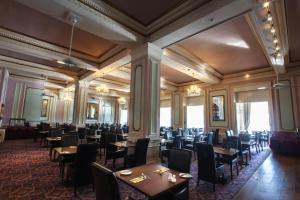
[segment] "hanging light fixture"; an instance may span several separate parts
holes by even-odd
[[[96,86],[96,91],[101,95],[105,94],[103,93],[108,93],[109,91],[109,90],[106,85],[102,84],[104,85],[101,85],[97,87]]]
[[[188,96],[200,96],[201,94],[201,88],[200,88],[196,85],[194,84],[194,80],[193,83],[187,90]],[[194,78],[194,73],[192,74],[193,76]]]
[[[118,98],[119,105],[120,104],[126,104],[126,99],[123,97],[122,97]]]
[[[66,95],[65,95],[63,100],[68,102],[73,101],[72,96],[71,98],[71,93],[70,89],[67,89],[66,91]]]

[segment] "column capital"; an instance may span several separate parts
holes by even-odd
[[[79,81],[74,84],[78,84],[79,88],[80,87],[88,88],[90,84],[88,81],[81,81],[77,80]]]
[[[151,43],[146,43],[132,50],[131,53],[132,61],[138,60],[145,57],[150,57],[160,61],[162,56],[162,49],[158,47]]]

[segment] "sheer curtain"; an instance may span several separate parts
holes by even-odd
[[[247,102],[248,103],[243,103],[243,114],[244,116],[243,115],[244,122],[243,120],[244,128],[247,132],[250,124],[251,110],[251,103]]]

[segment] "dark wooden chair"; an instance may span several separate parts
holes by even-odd
[[[91,168],[91,164],[96,161],[97,147],[97,143],[90,143],[88,144],[80,144],[78,147],[76,156],[73,164],[69,165],[69,169],[71,169],[67,171],[73,171],[74,189],[74,196],[76,196],[77,192],[77,187],[80,186],[91,184],[93,183],[93,178]]]
[[[216,158],[217,162],[221,163],[225,163],[229,165],[230,166],[231,178],[232,180],[233,178],[233,166],[234,164],[236,168],[236,172],[237,176],[239,174],[238,163],[238,154],[237,154],[233,156],[223,156],[219,157],[219,156]],[[231,137],[228,138],[223,140],[223,148],[230,149],[230,148],[237,149],[238,149],[238,142],[237,138]]]
[[[128,167],[134,167],[146,164],[147,154],[148,146],[150,139],[151,138],[140,138],[142,139],[138,139],[136,143],[134,154],[128,155],[126,157],[126,161],[125,166]]]
[[[164,157],[168,158],[169,156],[169,149],[171,149],[175,148],[180,149],[181,147],[181,140],[182,136],[176,135],[174,139],[173,138],[173,142],[169,143],[171,142],[167,142],[165,145],[165,149],[161,150],[161,162],[164,163]]]
[[[124,160],[124,166],[125,168],[126,158],[126,157],[128,149],[127,147],[122,148],[118,148],[110,144],[117,141],[117,137],[116,134],[108,133],[105,137],[105,144],[106,148],[105,157],[105,164],[107,164],[107,161],[111,159],[113,159],[113,168],[115,168],[115,160],[118,158],[123,158]]]
[[[64,147],[73,146],[77,146],[78,144],[78,135],[76,134],[62,134],[61,142],[61,146]],[[59,159],[60,175],[61,173],[62,182],[64,181],[64,177],[65,165],[74,161],[74,155],[63,155],[65,156],[60,156]]]
[[[168,164],[168,168],[184,173],[190,173],[191,159],[192,155],[192,151],[184,149],[170,149],[169,152]],[[189,198],[189,185],[188,183],[173,189],[169,192],[170,194],[170,199],[181,200],[188,200]]]
[[[213,184],[213,191],[215,191],[215,185],[220,177],[224,178],[224,166],[225,165],[216,163],[215,158],[214,149],[213,151],[213,146],[209,144],[197,143],[196,145],[197,150],[198,164],[198,176],[197,183],[199,186],[199,181],[201,180],[209,182]]]
[[[196,143],[200,142],[200,137],[201,137],[200,135],[196,135],[193,140],[193,143],[187,143],[187,145],[184,141],[183,144],[182,148],[184,149],[187,149],[193,152],[194,154],[194,159],[196,159]]]
[[[93,164],[92,162],[92,170],[94,182],[94,187],[96,191],[96,200],[121,200],[120,192],[118,183],[116,178],[113,172],[110,170],[94,162]],[[125,198],[128,199],[133,199],[129,197],[127,197]]]

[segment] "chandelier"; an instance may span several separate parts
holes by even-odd
[[[126,104],[126,99],[123,97],[122,97],[118,98],[119,105],[120,104]]]
[[[194,84],[194,80],[193,83],[187,90],[188,97],[189,96],[200,96],[201,94],[201,88],[200,88],[196,85]],[[193,76],[194,78],[194,73],[192,74]]]
[[[73,101],[73,98],[71,96],[71,89],[67,88],[69,89],[66,89],[66,92],[64,97],[63,100],[69,102]]]
[[[97,87],[96,86],[96,90],[99,94],[108,93],[109,91],[109,90],[106,85],[101,85]]]
[[[196,85],[191,85],[187,90],[188,96],[200,96],[201,94],[201,88],[200,88]]]

